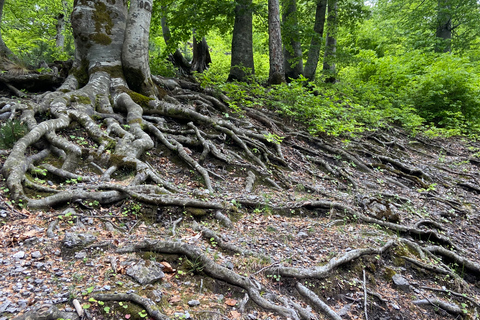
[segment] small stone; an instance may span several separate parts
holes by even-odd
[[[102,289],[106,291],[110,291],[111,290],[111,286],[109,285],[105,285]]]
[[[408,281],[402,276],[398,274],[396,274],[392,276],[392,280],[396,286],[398,288],[406,292],[410,290],[410,285]]]
[[[80,251],[75,253],[75,258],[78,259],[83,259],[87,257],[87,253],[84,251]]]
[[[305,232],[299,232],[296,237],[299,238],[303,238],[308,237],[308,234]]]
[[[191,300],[186,303],[191,307],[197,306],[200,305],[200,301],[198,300]]]
[[[142,285],[151,284],[161,279],[165,276],[162,270],[164,266],[158,262],[152,261],[148,261],[140,260],[139,262],[135,263],[126,269],[126,274],[130,276],[136,280],[136,281]]]
[[[26,258],[25,257],[25,253],[24,251],[20,251],[16,253],[12,256],[12,257],[17,260],[22,259]]]
[[[228,263],[227,261],[225,265],[227,269],[233,270],[234,268],[234,264],[232,262],[228,261]]]
[[[40,251],[35,251],[31,253],[31,257],[35,259],[38,259],[42,257],[43,256]]]
[[[79,247],[83,247],[95,241],[97,239],[94,235],[86,233],[78,233],[66,232],[63,242],[63,245],[69,248]]]

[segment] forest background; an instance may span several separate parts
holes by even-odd
[[[235,105],[266,101],[274,103],[277,112],[308,124],[311,133],[325,132],[334,135],[357,132],[391,123],[399,124],[414,133],[420,131],[432,135],[478,134],[480,109],[479,52],[480,9],[477,1],[448,0],[406,1],[358,1],[354,0],[282,1],[281,25],[286,65],[301,71],[286,77],[289,82],[266,92],[259,88],[268,81],[269,72],[268,25],[268,9],[266,1],[243,1],[253,14],[253,47],[254,67],[245,72],[245,83],[226,82],[231,69],[232,37],[237,1],[187,1],[155,1],[150,36],[150,66],[153,75],[174,76],[178,72],[167,58],[178,49],[188,61],[192,56],[192,31],[199,39],[204,36],[208,44],[212,63],[206,71],[194,75],[205,85],[214,85],[232,98],[231,106],[235,112]],[[32,66],[41,71],[42,64],[73,57],[74,47],[69,18],[74,1],[53,1],[6,0],[1,28],[4,41],[25,67]],[[313,51],[313,41],[318,41],[320,52],[319,67],[308,70],[309,52]],[[334,40],[333,51],[327,52],[325,40],[329,36]],[[162,17],[168,25],[168,39],[162,31]],[[335,84],[324,81],[334,74]],[[323,7],[323,21],[319,21],[319,12]]]

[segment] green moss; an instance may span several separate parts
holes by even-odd
[[[97,33],[100,33],[102,30],[102,26],[104,29],[106,34],[111,35],[112,33],[112,29],[114,24],[110,15],[110,11],[107,8],[106,4],[98,1],[94,4],[95,9],[93,15],[93,19],[95,22],[95,28]]]
[[[90,99],[86,96],[78,95],[72,95],[71,97],[71,101],[83,104],[90,104],[92,103]]]
[[[81,65],[76,68],[72,68],[71,73],[76,78],[79,83],[80,87],[81,87],[85,86],[88,82],[89,79],[88,68],[89,65],[87,60],[83,59],[80,64]]]
[[[131,97],[133,101],[142,107],[148,107],[148,103],[154,99],[151,98],[138,93],[134,91],[129,90],[125,90],[126,93]]]
[[[385,270],[384,276],[386,280],[390,281],[392,278],[396,273],[396,271],[390,268],[386,267]]]
[[[90,36],[90,39],[96,43],[98,44],[107,45],[111,44],[112,40],[111,41],[111,37],[104,33],[98,32]]]

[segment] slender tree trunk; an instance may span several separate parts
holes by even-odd
[[[437,42],[435,49],[436,52],[450,52],[451,50],[452,29],[451,14],[450,9],[451,11],[450,0],[438,0],[437,17],[437,28],[436,32]]]
[[[332,83],[336,82],[336,70],[335,68],[337,36],[338,23],[337,18],[337,0],[328,0],[328,4],[327,8],[328,12],[327,21],[327,32],[323,65],[323,72],[325,75],[325,82]]]
[[[204,36],[200,42],[197,41],[195,35],[193,38],[193,57],[191,65],[192,65],[192,70],[197,72],[202,73],[207,70],[212,61],[211,62],[211,57],[209,52],[209,48],[206,41]]]
[[[269,41],[269,61],[270,59],[269,81],[268,79],[269,84],[279,84],[285,82],[284,61],[282,46],[281,30],[280,21],[280,15],[279,0],[268,0],[268,19]]]
[[[284,9],[283,15],[284,35],[285,43],[284,47],[285,71],[286,80],[297,79],[303,74],[303,57],[300,39],[300,35],[298,26],[297,9],[296,0],[286,0],[283,7]]]
[[[320,51],[321,47],[324,30],[325,20],[326,14],[327,0],[318,0],[316,10],[314,26],[314,34],[311,40],[307,61],[305,65],[304,74],[307,79],[311,81],[315,79],[316,72],[318,64]]]
[[[252,0],[239,0],[235,8],[235,18],[232,41],[232,48],[231,67],[228,81],[238,80],[239,81],[246,81],[248,76],[254,73],[253,45],[252,8]]]
[[[10,59],[14,57],[12,52],[11,51],[6,45],[2,37],[1,28],[0,27],[0,30],[0,58],[6,58]],[[0,26],[1,27],[1,25],[3,14],[3,9],[5,1],[6,0],[0,0]]]
[[[64,38],[63,32],[65,28],[65,23],[64,14],[60,14],[55,18],[57,19],[56,30],[56,46],[57,48],[61,48],[63,49],[65,41],[65,36]]]

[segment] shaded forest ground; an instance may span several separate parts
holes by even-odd
[[[414,137],[396,127],[364,133],[348,140],[328,136],[311,137],[304,133],[300,124],[285,124],[275,113],[258,106],[229,116],[229,121],[260,134],[271,133],[283,138],[279,145],[271,144],[271,150],[281,149],[281,161],[271,152],[266,175],[241,157],[228,164],[212,157],[201,163],[212,179],[213,193],[205,192],[205,182],[200,173],[184,164],[184,159],[159,143],[142,157],[163,179],[180,190],[181,194],[206,203],[206,207],[178,205],[159,205],[124,190],[135,177],[135,170],[124,165],[110,177],[130,196],[106,206],[94,200],[81,200],[38,211],[10,201],[5,182],[0,186],[1,212],[0,317],[11,317],[36,308],[44,303],[54,303],[61,310],[73,311],[72,300],[78,299],[92,319],[136,319],[156,316],[154,310],[131,302],[118,302],[133,297],[105,296],[99,294],[135,293],[156,303],[161,313],[169,318],[220,319],[285,319],[293,309],[302,319],[327,317],[353,319],[373,319],[477,319],[480,305],[480,158],[480,143],[457,137],[429,139],[419,135]],[[163,263],[165,276],[160,282],[140,286],[125,271],[139,259]],[[201,144],[180,136],[195,135],[188,123],[166,117],[163,129],[183,143],[185,152],[198,161],[203,156]],[[187,87],[170,95],[201,112],[222,115]],[[73,123],[60,134],[78,145],[88,147],[95,143],[80,125]],[[95,240],[71,249],[64,241],[67,232],[94,235]],[[55,185],[59,177],[40,164],[49,174],[29,172],[35,185]],[[75,175],[91,177],[90,183],[100,185],[104,183],[85,160],[75,171]],[[76,193],[85,181],[64,177],[58,188]],[[241,148],[230,140],[218,136],[213,138],[219,150],[230,149],[242,155]],[[267,153],[261,144],[248,144],[252,153]],[[4,97],[0,107],[25,101]],[[2,166],[10,150],[4,150],[1,157]],[[328,307],[315,300],[322,299]],[[252,170],[257,178],[250,179]]]

